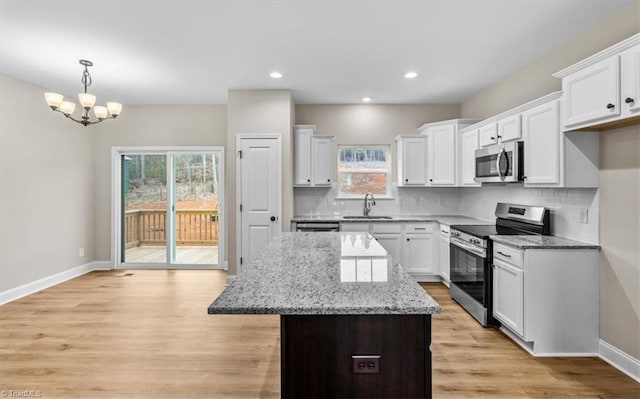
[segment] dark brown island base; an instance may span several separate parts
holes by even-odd
[[[431,314],[440,312],[440,307],[399,265],[395,265],[382,246],[369,233],[284,233],[268,246],[225,290],[209,307],[209,314],[281,314],[281,398],[431,398]]]

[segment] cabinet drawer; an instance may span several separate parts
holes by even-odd
[[[369,232],[369,224],[367,223],[352,223],[342,222],[341,225],[341,231],[352,232]]]
[[[493,250],[493,255],[494,259],[500,260],[518,268],[523,269],[523,259],[524,251],[508,246],[498,243],[494,243]]]
[[[407,223],[406,225],[405,232],[409,234],[422,234],[433,233],[434,229],[434,223]]]
[[[375,233],[398,233],[398,234],[402,232],[402,226],[400,223],[378,222],[373,222],[372,225],[372,232]]]

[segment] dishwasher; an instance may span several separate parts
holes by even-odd
[[[297,222],[295,230],[297,232],[336,232],[340,231],[340,222]]]

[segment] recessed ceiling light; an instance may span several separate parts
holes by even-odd
[[[279,72],[275,71],[270,73],[270,77],[275,79],[279,79],[283,77],[283,75]]]
[[[404,75],[406,79],[413,79],[417,77],[417,73],[412,71],[408,72]]]
[[[363,102],[367,103],[372,101],[372,98],[370,97],[363,97],[362,99],[362,103]]]

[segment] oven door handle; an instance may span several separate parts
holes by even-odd
[[[458,239],[454,238],[452,238],[450,242],[452,244],[462,249],[472,253],[483,258],[486,258],[486,254],[485,251],[480,250],[477,248],[469,245]]]

